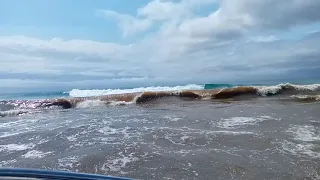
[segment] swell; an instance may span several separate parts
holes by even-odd
[[[310,85],[300,85],[284,84],[280,84],[275,86],[244,86],[228,88],[216,89],[192,90],[171,91],[149,92],[132,93],[118,94],[114,94],[102,96],[83,97],[66,99],[57,99],[52,102],[47,104],[46,106],[56,105],[61,107],[66,108],[76,107],[78,103],[88,100],[97,100],[102,101],[108,103],[116,101],[121,102],[130,102],[138,104],[145,103],[162,98],[171,97],[183,98],[194,99],[226,99],[235,98],[241,96],[248,96],[255,97],[264,96],[264,97],[283,94],[292,95],[301,93],[314,92],[318,92],[320,89],[320,85],[316,84]]]
[[[64,99],[57,99],[50,101],[45,102],[43,103],[43,107],[55,106],[59,106],[63,108],[70,108],[77,107],[78,104],[85,101],[90,101],[95,100],[105,102],[105,104],[118,104],[112,102],[124,102],[122,103],[117,103],[120,104],[127,104],[131,103],[140,104],[152,101],[158,99],[168,97],[176,97],[185,98],[200,99],[202,98],[201,94],[205,94],[198,90],[194,90],[196,91],[186,91],[176,92],[172,91],[154,92],[133,93],[119,94],[100,96],[84,97]]]
[[[155,92],[151,91],[147,92],[138,92],[119,94],[112,94],[100,96],[80,97],[76,97],[52,99],[37,101],[24,101],[20,100],[12,101],[2,101],[2,104],[13,106],[13,109],[29,109],[46,108],[54,106],[60,107],[65,109],[77,107],[81,103],[88,101],[99,101],[99,104],[107,104],[111,105],[140,104],[151,102],[158,99],[172,97],[183,99],[204,100],[212,99],[210,100],[231,99],[241,97],[265,97],[277,95],[289,95],[290,98],[297,101],[319,101],[319,96],[313,93],[319,93],[320,89],[320,84],[303,85],[283,84],[272,86],[243,86],[227,88],[214,89],[192,90],[166,91],[161,91]]]

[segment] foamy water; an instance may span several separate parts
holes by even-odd
[[[258,94],[265,96],[265,95],[270,94],[278,94],[279,92],[280,91],[286,88],[291,88],[295,89],[299,91],[315,91],[320,89],[320,84],[312,84],[302,85],[298,85],[287,83],[283,84],[282,84],[271,86],[256,86],[254,87],[258,90]]]
[[[0,151],[8,151],[6,152],[15,151],[20,151],[30,149],[32,149],[35,145],[31,143],[32,144],[12,144],[0,145]]]
[[[153,92],[168,91],[172,91],[191,90],[200,90],[204,89],[204,86],[202,85],[190,84],[191,85],[181,86],[176,86],[172,87],[168,86],[148,87],[135,88],[131,89],[101,89],[103,90],[98,89],[86,90],[74,89],[69,92],[69,95],[72,97],[80,97],[99,96],[103,95],[120,94],[130,93],[145,92]]]
[[[24,158],[29,158],[33,159],[38,158],[43,158],[48,155],[52,153],[53,152],[43,152],[35,150],[30,150],[32,151],[29,151],[25,154],[21,156]]]
[[[177,96],[155,99],[141,103],[122,101],[105,101],[101,99],[84,99],[71,109],[53,108],[33,108],[42,103],[38,101],[31,105],[32,102],[15,101],[9,102],[23,108],[10,110],[3,108],[6,115],[0,118],[0,167],[20,167],[53,169],[131,177],[139,179],[270,179],[317,179],[320,172],[320,150],[319,146],[320,138],[320,122],[319,101],[295,101],[296,96],[303,99],[307,96],[317,97],[317,85],[292,88],[299,89],[293,96],[289,90],[288,96],[265,97],[261,94],[277,93],[293,86],[285,84],[261,90],[265,87],[259,86],[260,93],[256,98],[196,99]],[[109,92],[97,92],[89,90],[85,90],[74,96],[94,96]],[[169,90],[179,91],[184,87]],[[25,109],[27,113],[18,113]]]
[[[222,119],[222,120],[218,122],[218,127],[229,129],[240,128],[246,127],[252,125],[256,125],[261,122],[269,120],[279,120],[274,118],[273,118],[269,116],[262,116],[258,117],[234,117],[227,119]]]
[[[295,140],[296,141],[291,141],[285,140],[282,145],[284,150],[293,154],[297,156],[307,156],[314,159],[319,159],[320,161],[320,152],[319,148],[320,136],[320,128],[315,128],[314,126],[310,125],[293,125],[286,131],[291,135],[293,140]]]

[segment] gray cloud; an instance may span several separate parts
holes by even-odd
[[[281,1],[275,0],[245,0],[237,1],[227,0],[223,0],[221,4],[221,8],[226,14],[230,14],[230,17],[235,18],[239,16],[243,23],[247,19],[248,23],[244,23],[245,25],[254,26],[264,29],[286,29],[295,26],[303,24],[318,22],[320,21],[320,14],[318,10],[320,7],[320,1],[314,0],[285,0]]]
[[[221,0],[218,9],[207,16],[194,15],[195,8],[216,3],[212,0],[201,1],[185,0],[178,2],[156,0],[137,10],[136,16],[125,15],[109,10],[99,10],[102,16],[119,20],[122,30],[132,33],[144,32],[154,25],[159,25],[159,29],[133,44],[126,45],[80,40],[65,40],[57,38],[46,40],[21,36],[14,36],[0,37],[0,87],[53,87],[62,86],[66,88],[144,86],[171,84],[245,81],[264,79],[276,79],[288,77],[315,77],[314,73],[318,71],[320,54],[320,33],[315,32],[307,34],[295,33],[303,38],[299,41],[294,39],[283,39],[277,33],[285,33],[286,29],[311,25],[318,23],[320,15],[319,7],[320,3],[314,0],[288,0],[284,1],[268,0]],[[26,83],[22,82],[22,78]]]

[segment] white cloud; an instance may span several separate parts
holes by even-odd
[[[154,0],[137,10],[135,15],[122,14],[111,10],[99,10],[98,13],[104,17],[116,21],[123,32],[123,36],[130,36],[147,31],[156,26],[160,28],[133,44],[124,45],[115,43],[98,42],[87,40],[66,40],[55,38],[48,40],[22,36],[0,36],[0,83],[2,87],[23,86],[46,86],[55,87],[59,85],[72,88],[76,88],[88,86],[121,86],[130,83],[135,86],[155,83],[173,82],[178,84],[235,81],[246,79],[251,79],[279,77],[295,69],[306,71],[311,68],[320,68],[319,60],[320,54],[319,46],[320,42],[320,35],[317,31],[306,35],[301,41],[285,40],[276,34],[292,27],[318,23],[320,11],[316,11],[320,3],[310,0],[289,0],[285,1],[267,0],[219,0],[184,0],[180,1]],[[198,9],[210,5],[218,8],[207,16],[197,14]],[[30,83],[22,83],[17,77],[30,79]],[[48,79],[53,79],[48,83]]]
[[[137,16],[140,17],[153,20],[154,21],[180,21],[193,16],[194,15],[193,10],[202,6],[216,3],[216,0],[185,0],[178,2],[176,2],[168,0],[154,0],[152,1],[151,1],[145,6],[137,10]]]
[[[272,35],[268,36],[253,36],[249,38],[248,38],[247,42],[271,42],[279,40],[278,38]]]
[[[193,10],[202,6],[212,4],[216,2],[216,0],[185,0],[178,2],[167,0],[153,0],[146,4],[145,6],[138,9],[135,15],[123,14],[116,12],[112,10],[98,10],[98,14],[110,20],[115,20],[118,25],[123,32],[123,36],[125,37],[134,35],[148,31],[152,26],[158,23],[164,23],[162,22],[169,23],[174,22],[178,23],[186,19],[186,18],[190,18],[194,16]]]
[[[208,16],[188,19],[182,22],[179,27],[180,32],[195,36],[210,36],[217,39],[224,38],[229,38],[233,39],[247,34],[252,31],[268,31],[273,30],[286,29],[305,24],[319,22],[320,20],[320,13],[316,10],[320,8],[320,1],[308,0],[288,0],[284,1],[272,0],[241,0],[237,1],[233,0],[221,0],[219,5],[220,5],[218,10],[213,12]]]

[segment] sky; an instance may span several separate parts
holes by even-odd
[[[8,91],[40,89],[52,90],[59,89],[73,89],[116,88],[150,86],[213,83],[264,82],[277,80],[287,82],[304,79],[320,79],[320,0],[154,0],[54,0],[30,0],[26,1],[14,0],[0,0],[0,90]]]

